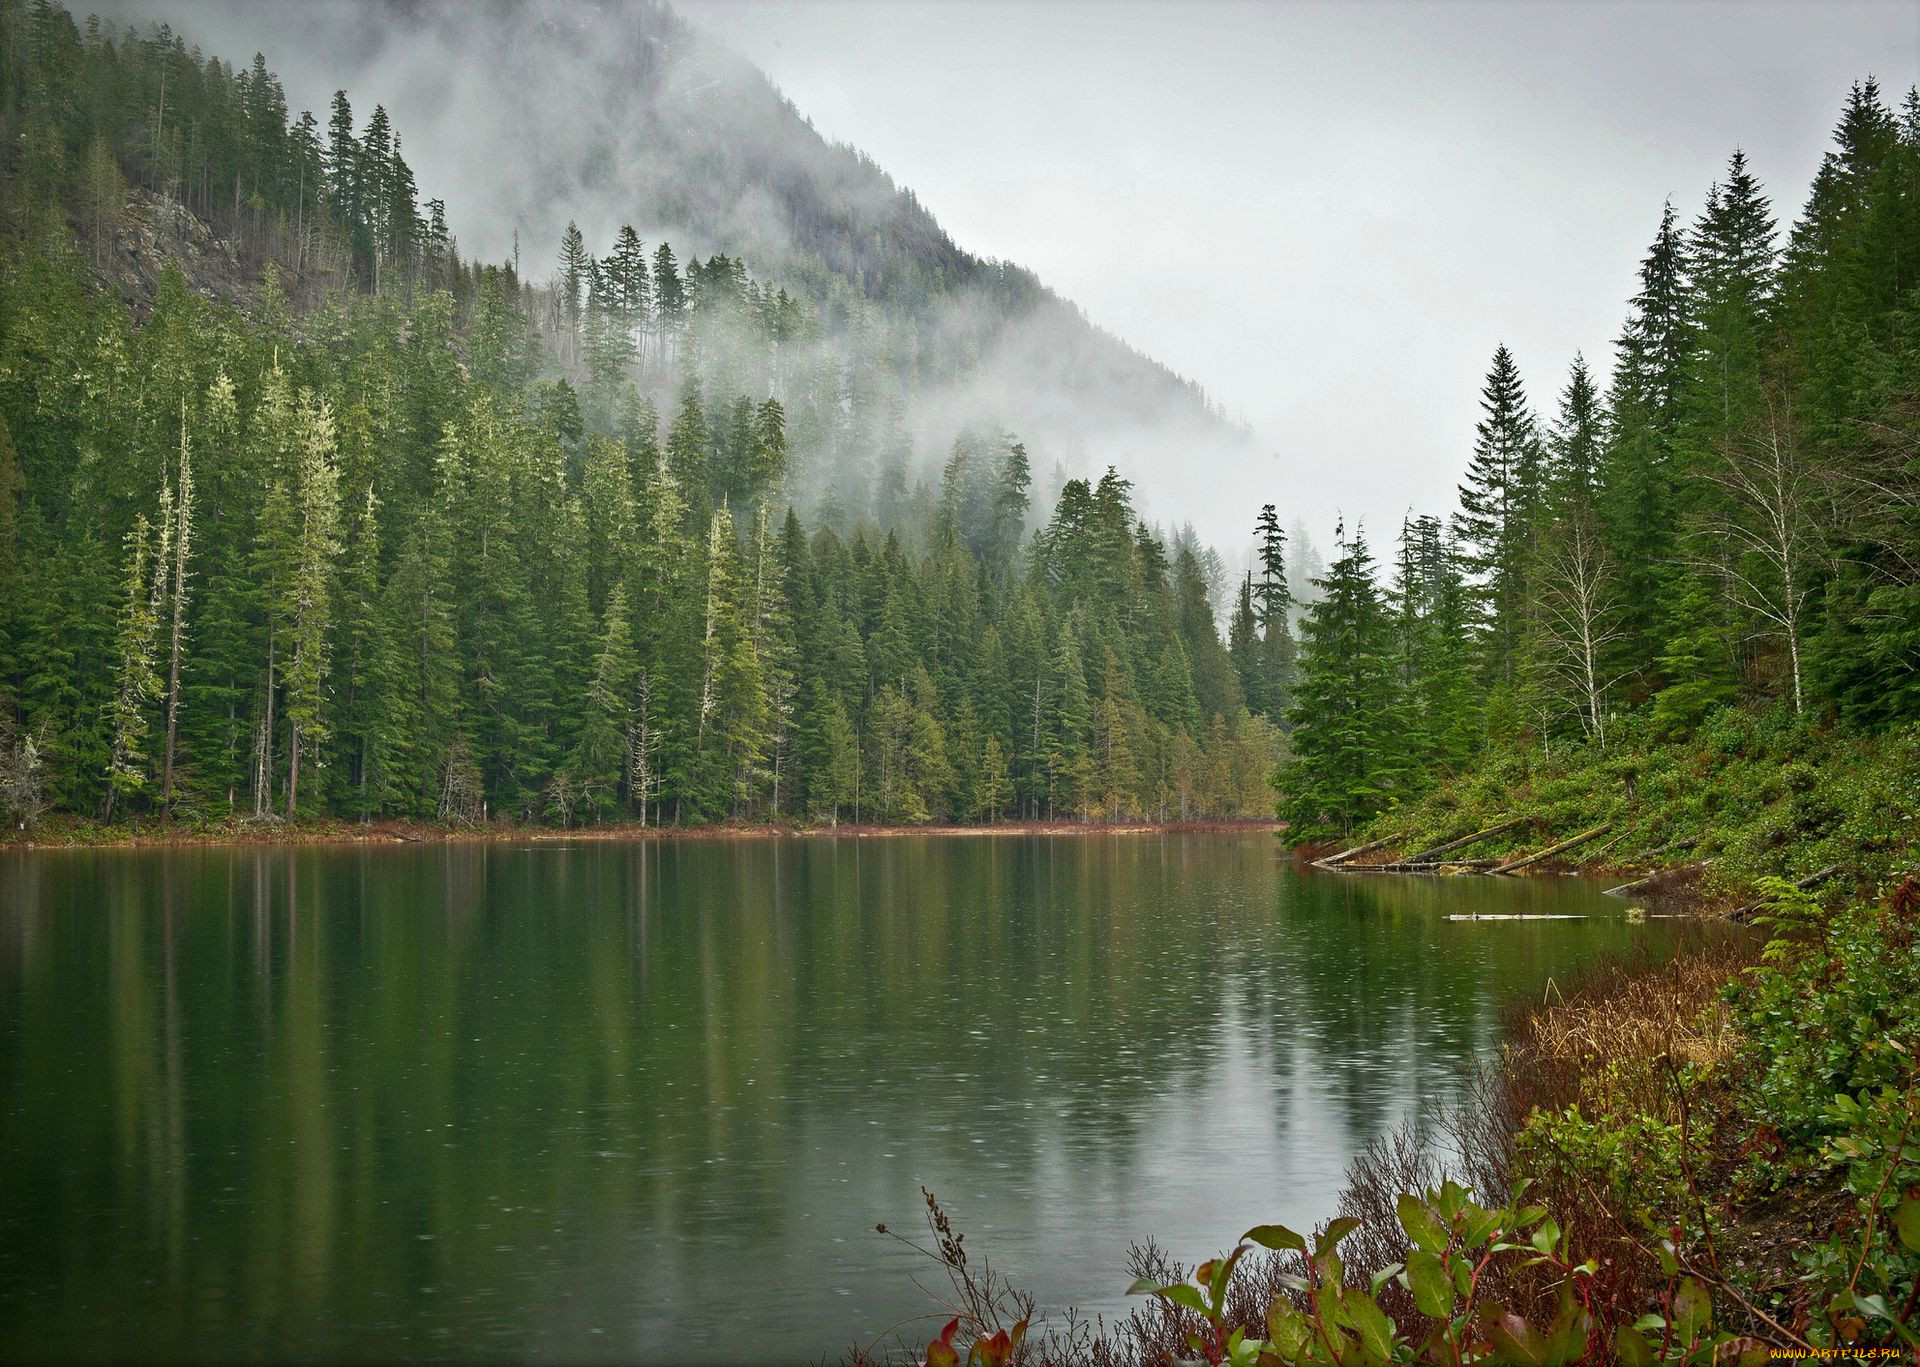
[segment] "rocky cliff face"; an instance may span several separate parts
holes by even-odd
[[[171,261],[182,274],[190,288],[205,297],[229,299],[242,306],[251,303],[258,277],[243,266],[234,245],[216,234],[204,220],[171,199],[138,188],[129,192],[101,257],[93,262],[95,278],[103,288],[118,294],[140,322],[149,312],[164,267]]]

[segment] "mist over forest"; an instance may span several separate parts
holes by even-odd
[[[854,147],[827,142],[761,72],[661,2],[614,0],[408,0],[392,5],[263,6],[196,0],[180,6],[111,0],[100,13],[127,24],[169,19],[209,51],[239,64],[261,49],[286,85],[290,105],[324,109],[336,88],[386,107],[427,192],[446,200],[451,234],[467,258],[513,262],[528,284],[550,284],[566,226],[576,223],[590,251],[604,255],[624,225],[648,243],[670,240],[681,257],[721,254],[741,262],[754,279],[807,301],[819,318],[813,344],[872,373],[903,411],[908,485],[933,479],[966,428],[1017,433],[1049,487],[1065,476],[1095,477],[1110,464],[1145,482],[1148,516],[1170,526],[1197,517],[1239,572],[1253,533],[1242,508],[1224,518],[1221,484],[1253,454],[1253,434],[1225,418],[1195,380],[1177,375],[1097,325],[1018,263],[980,257],[953,241],[913,193]],[[888,477],[877,451],[799,452],[802,500],[870,486]],[[1213,587],[1221,609],[1228,589],[1224,569]]]

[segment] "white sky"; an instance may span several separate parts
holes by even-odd
[[[687,0],[682,11],[763,67],[826,136],[858,145],[922,199],[964,248],[1024,263],[1107,327],[1206,387],[1279,455],[1278,488],[1245,490],[1249,505],[1277,495],[1321,535],[1340,508],[1388,536],[1407,508],[1446,511],[1471,441],[1479,386],[1496,341],[1514,348],[1538,407],[1549,412],[1576,349],[1604,372],[1642,256],[1668,195],[1689,220],[1735,146],[1744,146],[1785,224],[1801,204],[1851,81],[1874,73],[1893,104],[1920,75],[1920,4],[1382,3],[1012,3],[1008,0]],[[1139,471],[1145,495],[1180,473]],[[1230,549],[1231,529],[1204,527]]]
[[[1852,80],[1876,74],[1891,105],[1920,77],[1920,1],[1859,3],[1438,2],[1256,3],[1252,0],[680,0],[679,10],[762,67],[826,136],[859,146],[927,205],[964,249],[1025,264],[1103,325],[1192,379],[1255,429],[1265,455],[1250,467],[1166,455],[1127,464],[1150,516],[1187,518],[1237,562],[1262,501],[1304,520],[1324,549],[1336,513],[1363,518],[1381,546],[1408,510],[1448,512],[1470,446],[1480,384],[1497,341],[1514,349],[1537,408],[1548,416],[1577,349],[1605,376],[1638,264],[1669,195],[1689,221],[1735,146],[1744,146],[1785,227],[1800,207]],[[505,250],[506,225],[484,221],[487,186],[461,188],[483,131],[446,116],[404,48],[379,67],[356,71],[356,47],[375,47],[383,8],[376,0],[93,0],[119,17],[170,18],[238,62],[262,46],[298,109],[346,82],[361,113],[381,99],[394,114],[425,192],[447,194],[455,230],[471,248]],[[526,225],[534,243],[551,239],[553,224]],[[499,72],[470,73],[481,98]]]

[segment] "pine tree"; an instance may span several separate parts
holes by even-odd
[[[743,495],[747,501],[754,502],[776,495],[784,485],[789,455],[784,408],[776,398],[768,397],[754,410],[750,452]]]
[[[1275,507],[1267,503],[1256,520],[1258,574],[1251,586],[1260,636],[1259,658],[1262,681],[1262,706],[1255,707],[1249,692],[1249,707],[1276,722],[1283,720],[1292,704],[1291,689],[1297,654],[1291,623],[1293,601],[1286,568],[1286,535],[1280,528]]]
[[[324,694],[332,621],[332,581],[338,544],[339,492],[334,457],[334,424],[326,403],[303,393],[300,403],[301,442],[287,509],[292,525],[285,529],[288,573],[271,605],[286,634],[288,662],[284,676],[286,712],[289,723],[287,810],[290,816],[297,810],[303,747],[316,752],[328,739]]]
[[[1482,393],[1483,417],[1476,427],[1476,440],[1465,483],[1459,486],[1460,511],[1454,516],[1457,534],[1469,547],[1487,631],[1489,678],[1496,683],[1511,683],[1517,665],[1526,599],[1525,564],[1543,493],[1541,445],[1512,353],[1503,345],[1497,347]]]
[[[1048,693],[1051,704],[1044,745],[1047,802],[1052,811],[1071,814],[1077,811],[1088,781],[1087,746],[1091,706],[1075,612],[1061,624],[1052,657]]]
[[[328,194],[335,211],[349,227],[358,222],[360,214],[360,191],[361,153],[353,132],[354,122],[350,103],[344,90],[337,90],[332,97],[326,160]]]
[[[584,705],[585,723],[566,772],[584,800],[598,816],[613,810],[622,793],[623,781],[632,768],[633,712],[641,665],[635,649],[624,586],[614,586],[602,618],[599,647]]]
[[[678,411],[669,432],[665,448],[668,465],[682,490],[705,492],[709,486],[712,445],[712,437],[703,412],[699,387],[690,379],[683,384]]]
[[[169,569],[172,514],[170,493],[164,487],[157,539],[144,514],[138,516],[126,540],[126,568],[116,643],[118,656],[117,689],[111,717],[112,753],[109,767],[105,820],[112,821],[117,800],[143,792],[147,783],[145,740],[150,729],[147,704],[162,688],[155,670],[156,640]]]
[[[1008,439],[996,473],[992,499],[992,517],[987,559],[996,573],[1003,575],[1011,572],[1017,560],[1030,506],[1029,491],[1031,480],[1030,464],[1025,447],[1019,442]]]
[[[701,674],[690,794],[698,810],[712,818],[742,812],[750,795],[746,780],[765,760],[768,741],[768,703],[764,679],[753,650],[747,586],[743,581],[738,541],[728,512],[723,506],[712,513],[706,545],[706,583],[703,632],[700,647]]]
[[[1403,524],[1394,606],[1402,661],[1400,677],[1407,696],[1407,720],[1412,746],[1429,774],[1442,775],[1458,770],[1481,740],[1480,715],[1482,694],[1463,646],[1472,630],[1472,608],[1460,551],[1439,517],[1424,515]]]
[[[811,751],[808,788],[811,812],[816,819],[825,818],[832,825],[838,826],[841,812],[855,805],[859,795],[860,749],[858,736],[839,698],[826,697],[808,712],[818,718],[818,738]]]
[[[1670,200],[1639,272],[1640,288],[1631,301],[1629,319],[1617,342],[1614,372],[1607,400],[1607,432],[1598,502],[1608,555],[1619,568],[1622,598],[1621,639],[1614,666],[1642,678],[1634,690],[1644,697],[1665,628],[1661,598],[1662,567],[1674,557],[1676,531],[1674,449],[1688,349],[1685,282],[1685,244]]]
[[[657,353],[663,363],[669,362],[677,355],[678,340],[685,328],[687,309],[687,295],[670,245],[663,241],[655,250],[653,261],[652,287],[653,293],[653,323]]]
[[[1707,203],[1690,236],[1687,248],[1688,351],[1680,414],[1682,443],[1690,453],[1725,452],[1761,409],[1761,351],[1775,268],[1774,224],[1767,199],[1747,167],[1743,152],[1736,151],[1730,159],[1726,179],[1709,190]]]
[[[1253,600],[1253,581],[1250,573],[1243,580],[1239,588],[1234,613],[1229,619],[1228,650],[1248,708],[1255,712],[1267,712],[1272,704]]]
[[[1303,647],[1292,720],[1292,754],[1275,781],[1281,796],[1280,812],[1294,839],[1305,842],[1347,835],[1407,795],[1406,724],[1393,650],[1394,627],[1379,590],[1364,535],[1357,530],[1349,540],[1343,525],[1336,532],[1336,559],[1316,585],[1321,597],[1309,608],[1303,626]]]
[[[563,234],[559,257],[559,282],[562,317],[577,339],[583,304],[583,292],[593,265],[592,259],[586,249],[583,236],[575,223],[570,220]]]
[[[763,779],[770,783],[771,816],[779,819],[783,765],[791,738],[795,688],[795,654],[790,613],[785,593],[786,573],[782,541],[774,532],[769,509],[763,504],[756,509],[748,590],[749,651],[764,704],[764,756],[744,753],[736,783],[744,802],[750,802]],[[759,767],[763,756],[767,767]]]
[[[1591,507],[1599,488],[1605,442],[1604,417],[1599,396],[1583,357],[1576,353],[1567,384],[1560,398],[1558,419],[1548,439],[1550,463],[1547,479],[1549,493],[1556,510]]]
[[[194,489],[183,401],[179,461],[173,505],[173,523],[167,595],[170,609],[169,662],[165,694],[166,726],[161,779],[162,814],[171,817],[175,783],[175,763],[181,701],[182,664],[186,642],[186,619],[193,524]]]
[[[1144,719],[1120,661],[1110,648],[1105,652],[1101,695],[1094,707],[1090,744],[1092,769],[1090,814],[1106,820],[1126,820],[1140,811],[1138,795],[1141,785],[1140,758],[1146,747]]]
[[[404,743],[395,714],[401,674],[394,647],[392,623],[383,611],[377,500],[370,482],[347,525],[338,584],[340,635],[334,659],[337,688],[336,736],[342,741],[346,786],[363,821],[400,794],[401,747]]]
[[[631,336],[648,325],[652,307],[652,286],[644,247],[631,226],[623,225],[617,234],[615,244],[604,262],[612,298],[621,324]]]

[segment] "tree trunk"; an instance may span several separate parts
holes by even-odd
[[[265,725],[263,733],[261,758],[256,767],[255,782],[255,818],[266,816],[270,805],[271,745],[274,732],[275,659],[275,636],[270,626]]]
[[[297,807],[297,793],[299,777],[300,745],[301,735],[299,722],[296,720],[291,723],[290,756],[290,766],[287,811],[289,817],[293,816]]]

